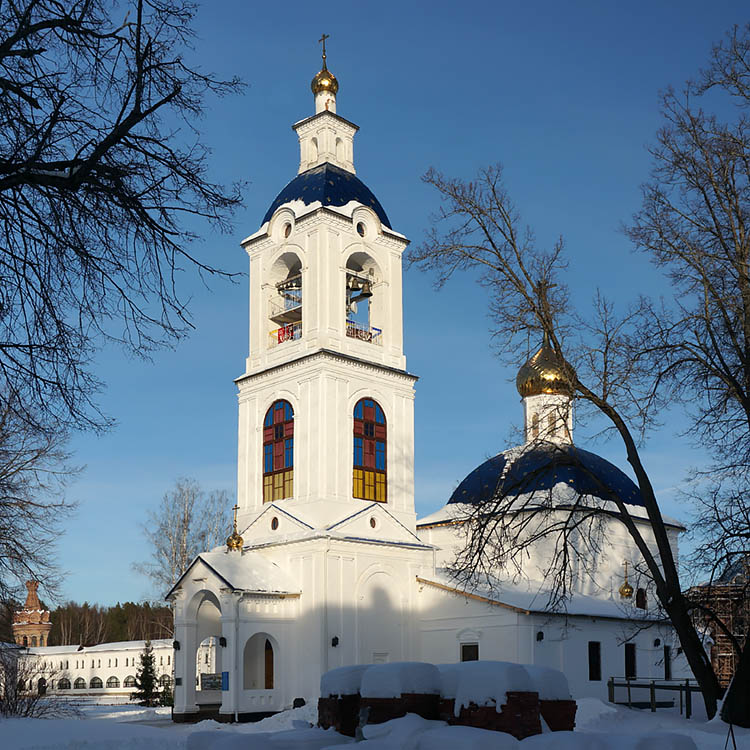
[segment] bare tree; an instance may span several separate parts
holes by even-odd
[[[719,686],[690,616],[688,604],[684,597],[667,529],[638,449],[638,436],[650,418],[654,397],[645,374],[636,367],[630,351],[634,310],[619,319],[606,299],[599,297],[590,320],[584,320],[573,311],[559,276],[564,268],[562,240],[547,252],[538,247],[530,230],[523,230],[520,218],[502,182],[502,169],[498,166],[483,170],[474,182],[448,178],[431,169],[423,179],[439,191],[443,206],[425,242],[409,254],[410,261],[437,272],[439,283],[444,283],[457,269],[478,269],[490,297],[500,351],[513,362],[532,334],[544,333],[563,367],[577,402],[599,412],[619,436],[636,477],[649,523],[648,535],[623,498],[610,487],[602,486],[600,493],[616,507],[615,519],[624,525],[641,555],[659,600],[675,628],[691,668],[702,689],[709,716],[715,715]],[[529,548],[522,539],[543,539],[556,550],[552,563],[563,571],[556,578],[560,601],[567,595],[565,584],[574,561],[584,558],[575,549],[592,529],[598,523],[595,502],[574,503],[566,512],[551,507],[532,493],[528,501],[517,502],[518,488],[511,487],[490,497],[484,505],[475,506],[462,521],[472,538],[463,557],[469,573],[480,569],[482,559],[491,567],[494,559],[506,566],[514,559],[519,560]],[[503,548],[512,537],[522,541]]]
[[[40,670],[35,660],[24,656],[25,650],[5,645],[0,645],[0,716],[22,718],[50,718],[76,716],[81,714],[76,705],[59,697],[51,697],[46,694],[47,688],[59,674],[53,670]]]
[[[206,492],[193,479],[181,478],[176,481],[174,489],[165,493],[157,510],[148,512],[148,522],[141,527],[151,549],[151,561],[133,564],[134,569],[150,578],[159,592],[163,595],[170,589],[197,554],[221,543],[226,537],[230,528],[230,498],[225,490]]]
[[[667,399],[684,403],[694,418],[691,435],[712,451],[715,463],[695,489],[702,497],[703,542],[697,559],[713,574],[749,552],[746,489],[750,473],[750,158],[750,27],[736,28],[714,50],[708,68],[680,94],[669,89],[662,97],[664,124],[651,151],[654,163],[651,181],[644,186],[643,206],[626,232],[667,274],[676,293],[673,301],[659,305],[640,299],[625,315],[616,315],[611,304],[599,294],[592,313],[584,315],[572,309],[561,276],[565,269],[562,239],[547,251],[537,248],[532,231],[524,228],[503,183],[500,167],[483,170],[474,182],[450,179],[431,169],[423,179],[438,189],[443,206],[425,244],[410,253],[411,261],[436,272],[441,285],[457,270],[477,269],[489,295],[499,350],[510,362],[537,331],[547,334],[560,362],[571,361],[570,378],[577,403],[602,415],[619,436],[637,479],[656,546],[652,551],[628,511],[605,486],[600,492],[617,505],[617,515],[639,548],[661,604],[675,626],[690,665],[701,686],[709,715],[715,714],[718,683],[691,620],[691,609],[699,604],[683,595],[668,537],[653,490],[638,451],[638,442]],[[464,561],[476,570],[487,550],[495,550],[505,564],[524,547],[517,534],[522,525],[525,538],[555,538],[552,568],[557,571],[556,586],[565,597],[566,574],[582,538],[599,538],[579,531],[594,520],[587,508],[574,503],[567,518],[543,513],[549,505],[533,494],[518,502],[518,487],[493,497],[494,506],[476,509]],[[725,95],[735,106],[733,119],[727,123],[699,106],[709,91],[713,99]],[[491,525],[502,509],[507,515]],[[472,529],[484,530],[475,540]]]
[[[185,0],[0,0],[0,393],[14,396],[13,402],[25,418],[46,424],[103,427],[108,423],[93,403],[99,384],[89,368],[93,352],[102,341],[116,341],[140,356],[183,335],[190,325],[187,308],[176,287],[183,265],[209,275],[219,271],[190,252],[187,245],[196,238],[196,218],[225,231],[228,217],[239,202],[238,188],[227,190],[207,179],[207,150],[196,127],[207,94],[224,95],[238,90],[238,80],[222,81],[190,64],[194,6]]]
[[[0,409],[0,598],[9,598],[23,588],[23,583],[28,579],[41,580],[47,592],[54,593],[59,582],[56,570],[55,547],[62,523],[75,507],[65,497],[66,485],[77,470],[68,465],[63,436],[50,430],[42,430],[20,417],[13,401],[5,401]]]

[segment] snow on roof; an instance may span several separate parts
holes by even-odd
[[[532,665],[524,665],[524,668],[531,680],[534,689],[538,694],[540,700],[571,700],[571,695],[569,685],[566,677],[563,672],[548,667]]]
[[[464,587],[455,580],[446,569],[437,569],[435,573],[429,577],[418,577],[420,582],[470,597],[476,597],[491,603],[495,603],[515,609],[521,612],[597,617],[628,620],[655,621],[663,619],[655,613],[635,608],[634,603],[616,599],[612,596],[604,597],[595,597],[574,592],[564,605],[549,608],[551,590],[542,582],[528,580],[517,583],[495,580],[489,581],[485,584],[475,584],[469,587]]]
[[[476,508],[471,504],[466,504],[455,502],[449,502],[437,511],[417,520],[417,529],[434,525],[441,525],[453,523],[462,518],[468,518],[471,514],[476,512]],[[633,519],[650,522],[645,507],[630,504],[624,506]],[[565,497],[559,497],[560,500],[566,500],[572,504],[579,495],[567,485],[562,483],[554,487],[554,492],[564,493]],[[677,520],[662,514],[665,525],[682,530],[686,530],[684,526]],[[603,510],[609,511],[613,515],[620,514],[612,501],[600,501]],[[520,508],[528,503],[530,495],[519,495],[517,499]]]
[[[472,704],[479,706],[495,705],[498,712],[506,701],[506,692],[511,691],[535,691],[535,686],[529,674],[522,665],[509,662],[485,661],[474,661],[472,662],[463,662],[458,673],[458,682],[455,699],[454,710],[455,716],[459,716],[462,707],[468,707]]]
[[[258,553],[250,550],[241,552],[227,550],[225,546],[198,555],[167,595],[168,596],[177,588],[193,567],[200,561],[210,568],[230,588],[244,591],[283,594],[300,594],[300,587],[277,565]]]
[[[99,652],[133,650],[142,651],[145,647],[147,641],[141,640],[135,640],[133,641],[103,643],[92,646],[86,646],[82,648],[78,645],[51,646],[45,647],[31,647],[27,649],[28,653],[34,655],[45,656],[76,653],[85,654]],[[155,639],[151,641],[152,647],[156,650],[163,648],[173,649],[173,639]]]
[[[441,687],[441,679],[439,670],[432,664],[420,662],[393,662],[395,663],[376,664],[369,667],[362,676],[360,691],[361,695],[368,698],[396,698],[406,694],[439,694]]]
[[[322,697],[340,696],[347,695],[355,695],[360,692],[360,687],[363,673],[371,666],[366,664],[336,668],[325,673],[321,676],[320,687],[320,692]]]

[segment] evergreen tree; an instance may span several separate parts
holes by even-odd
[[[159,704],[159,689],[155,666],[155,659],[150,640],[146,640],[144,649],[140,655],[140,664],[137,670],[135,681],[136,690],[132,692],[130,697],[131,701],[137,701],[139,705],[146,706],[155,706]]]

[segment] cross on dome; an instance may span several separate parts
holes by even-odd
[[[339,87],[337,79],[327,68],[326,41],[331,36],[324,33],[318,41],[322,44],[322,68],[313,78],[311,84],[312,91],[315,96],[316,114],[325,111],[336,112],[336,97]]]

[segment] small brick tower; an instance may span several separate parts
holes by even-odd
[[[17,644],[26,647],[47,646],[49,633],[52,627],[49,610],[43,610],[37,594],[39,581],[26,581],[27,594],[24,608],[14,613],[12,627],[13,635]]]

